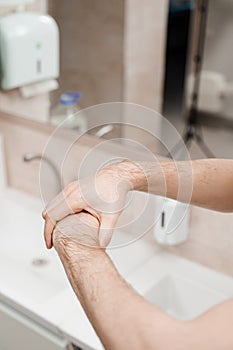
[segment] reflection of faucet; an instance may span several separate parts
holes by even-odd
[[[97,137],[100,138],[113,131],[114,127],[113,125],[106,125],[102,127],[96,132],[93,134]]]
[[[52,161],[44,155],[43,154],[35,153],[26,153],[23,157],[23,161],[26,162],[30,162],[34,160],[44,160],[51,168],[52,169],[57,180],[58,193],[59,191],[60,193],[62,189],[60,176],[58,170]]]

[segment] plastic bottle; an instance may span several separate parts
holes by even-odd
[[[78,92],[66,92],[61,95],[59,105],[54,108],[51,114],[50,120],[51,124],[58,126],[60,123],[64,123],[61,125],[66,128],[74,129],[82,133],[87,131],[87,122],[83,113],[78,113],[80,109],[79,108],[77,104],[80,98],[80,93]]]

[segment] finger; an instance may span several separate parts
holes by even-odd
[[[118,216],[116,215],[107,215],[102,217],[101,224],[99,231],[99,239],[100,245],[101,247],[105,247],[110,243],[114,229],[116,225],[118,218]]]
[[[55,207],[51,209],[51,212],[49,208],[48,213],[46,212],[42,214],[45,219],[44,232],[44,236],[47,248],[50,249],[52,246],[52,236],[54,228],[57,222],[70,215],[70,211],[72,210],[72,214],[74,210],[70,209],[65,210],[61,213],[62,212],[59,213],[55,212]],[[80,210],[76,210],[76,212],[82,211]]]
[[[96,211],[90,207],[88,206],[86,206],[82,209],[87,212],[97,219],[99,223],[100,226],[101,219],[100,214]]]
[[[44,236],[46,241],[46,245],[48,244],[49,248],[52,243],[50,245],[50,242],[52,235],[53,230],[56,223],[57,222],[61,220],[67,216],[74,213],[74,212],[78,212],[82,210],[74,207],[77,205],[72,197],[66,197],[66,195],[67,191],[64,191],[59,194],[49,203],[48,207],[44,210],[42,214],[46,221],[47,222],[44,228]]]
[[[45,222],[44,229],[44,237],[47,249],[51,249],[53,244],[52,243],[52,236],[55,225],[55,223],[54,223],[47,217]]]
[[[57,195],[49,204],[45,210],[44,212],[46,212],[45,216],[48,216],[51,220],[56,222],[61,220],[67,216],[74,213],[75,211],[75,206],[78,204],[74,201],[73,196],[67,195],[65,191],[63,191]]]
[[[46,209],[43,211],[42,215],[46,222],[44,229],[44,235],[47,247],[49,248],[53,246],[52,239],[53,229],[57,222],[63,219],[69,215],[82,211],[84,205],[82,202],[81,197],[78,201],[78,186],[76,182],[70,184],[50,202]]]

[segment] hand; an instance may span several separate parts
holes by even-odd
[[[69,215],[62,220],[57,223],[54,229],[53,236],[53,243],[57,251],[59,251],[61,245],[66,246],[68,245],[73,246],[75,245],[77,250],[77,246],[84,246],[81,248],[89,247],[96,248],[100,247],[99,238],[98,231],[99,233],[99,224],[98,220],[87,212],[82,212],[78,214]]]
[[[44,237],[48,248],[52,248],[52,238],[53,230],[57,222],[58,222],[70,214],[78,213],[84,210],[90,213],[98,219],[100,224],[99,235],[100,245],[105,246],[108,244],[111,238],[113,230],[123,209],[128,191],[132,188],[132,184],[130,180],[130,174],[129,170],[132,166],[128,161],[114,164],[100,170],[95,177],[91,177],[74,182],[70,184],[51,202],[43,213],[45,221]]]

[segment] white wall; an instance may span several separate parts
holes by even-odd
[[[224,74],[227,80],[233,83],[233,12],[233,1],[229,0],[210,0],[209,3],[208,19],[207,28],[207,33],[205,45],[205,52],[203,65],[203,69],[218,72]],[[233,105],[232,98],[228,98],[224,104],[224,114],[228,115],[233,117]]]

